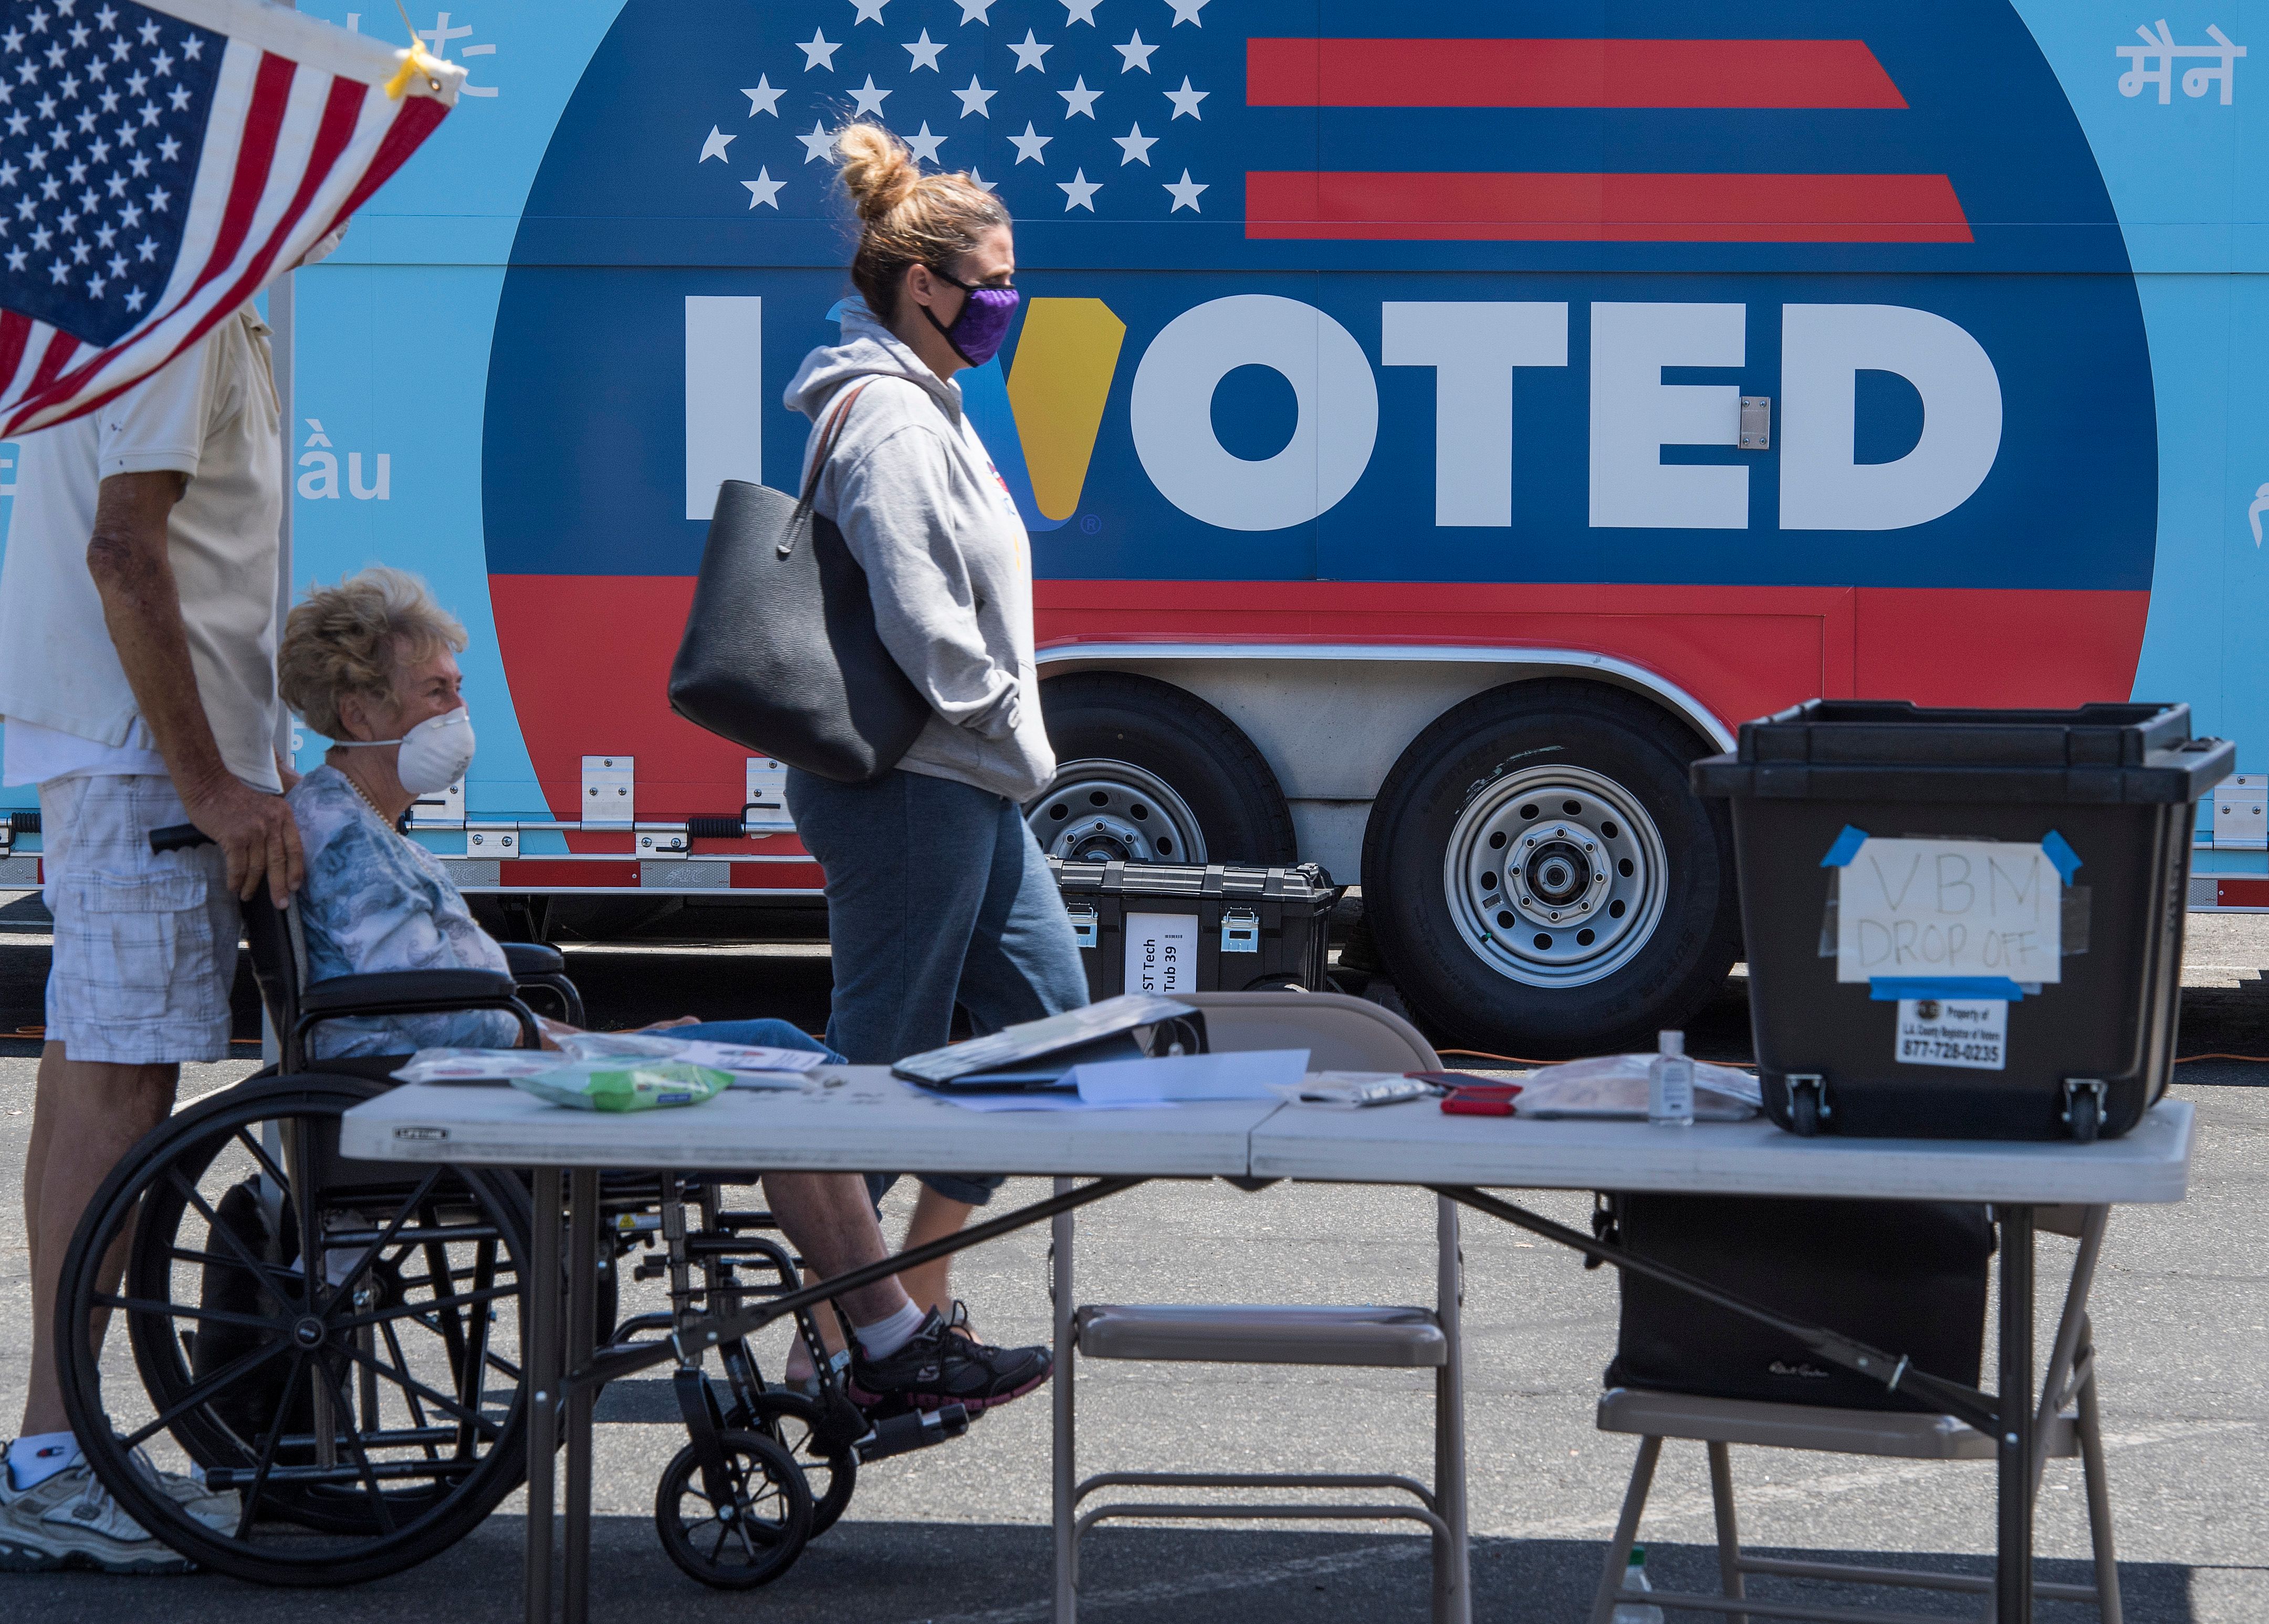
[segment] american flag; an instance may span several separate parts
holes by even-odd
[[[0,438],[11,438],[87,413],[170,360],[293,264],[396,170],[453,107],[464,70],[257,0],[0,0]]]

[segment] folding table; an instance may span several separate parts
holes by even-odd
[[[2001,1226],[1999,1389],[1988,1396],[1897,1367],[1909,1389],[1996,1436],[1999,1446],[1996,1612],[1999,1624],[2025,1624],[2030,1615],[2036,1207],[2179,1202],[2186,1192],[2193,1115],[2187,1103],[2165,1100],[2128,1136],[2092,1145],[1797,1139],[1762,1121],[1688,1127],[1445,1116],[1426,1102],[1353,1112],[1264,1102],[1192,1104],[1160,1110],[977,1114],[919,1091],[876,1067],[823,1069],[811,1093],[731,1092],[698,1109],[601,1117],[549,1106],[501,1085],[407,1085],[348,1112],[342,1125],[342,1152],[355,1158],[532,1168],[536,1201],[527,1318],[530,1401],[527,1590],[528,1624],[551,1624],[553,1451],[564,1419],[567,1449],[563,1606],[566,1624],[587,1624],[592,1402],[601,1384],[678,1357],[677,1339],[630,1351],[595,1350],[589,1317],[595,1289],[597,1173],[605,1169],[954,1171],[976,1167],[1009,1174],[1089,1177],[1091,1181],[824,1286],[770,1300],[702,1333],[707,1342],[748,1332],[800,1305],[1158,1178],[1223,1177],[1252,1185],[1279,1179],[1422,1186],[1579,1251],[1710,1295],[1710,1289],[1487,1194],[1486,1188],[1613,1189],[1753,1195],[1817,1195],[1993,1203]],[[1830,1337],[1819,1351],[1857,1369],[1898,1355]],[[573,1214],[568,1263],[578,1324],[563,1328],[562,1212]],[[1462,1554],[1467,1532],[1461,1510],[1453,1528]]]

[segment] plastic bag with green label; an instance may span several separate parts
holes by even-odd
[[[554,1104],[588,1111],[625,1112],[703,1104],[724,1091],[732,1081],[729,1072],[672,1059],[570,1060],[532,1074],[510,1078],[513,1086]]]

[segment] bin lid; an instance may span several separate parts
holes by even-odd
[[[1736,751],[1698,759],[1691,765],[1691,784],[1700,794],[1734,797],[2015,803],[2180,804],[2196,801],[2236,770],[2234,742],[2191,736],[2190,707],[2184,704],[2098,703],[2071,709],[1922,708],[1909,701],[1818,699],[1741,726]]]
[[[1096,892],[1123,895],[1303,903],[1335,901],[1342,890],[1320,866],[1312,863],[1284,867],[1153,864],[1064,860],[1051,856],[1046,860],[1063,893]]]

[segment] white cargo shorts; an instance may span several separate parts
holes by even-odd
[[[62,1043],[68,1059],[128,1064],[218,1060],[226,1058],[232,1029],[231,998],[240,933],[240,904],[225,885],[225,856],[212,845],[156,855],[147,845],[151,830],[189,821],[169,779],[161,775],[101,775],[51,779],[40,786],[45,904],[54,917],[54,950],[46,992],[46,1039]]]

